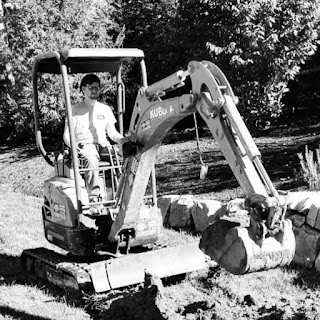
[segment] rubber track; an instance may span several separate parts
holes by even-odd
[[[90,262],[80,262],[81,259],[77,257],[60,254],[52,250],[44,248],[37,248],[33,249],[24,250],[21,257],[21,262],[24,268],[39,278],[45,279],[62,288],[68,290],[69,288],[50,280],[50,278],[42,271],[46,268],[44,266],[49,267],[49,270],[57,271],[56,274],[61,274],[61,283],[63,283],[64,277],[72,278],[78,284],[78,288],[79,294],[88,293],[93,290],[93,287],[90,274],[89,272],[90,268]],[[41,262],[41,269],[39,273],[39,268],[32,268],[32,271],[26,264],[26,259],[31,259],[35,262],[37,261]]]

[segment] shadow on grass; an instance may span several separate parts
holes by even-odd
[[[7,306],[1,306],[0,304],[0,315],[4,316],[8,316],[12,318],[13,319],[35,320],[50,320],[53,318],[48,318],[46,317],[33,315]]]
[[[0,146],[0,155],[8,153],[12,153],[13,155],[9,158],[9,162],[12,163],[20,161],[24,161],[33,158],[37,156],[40,156],[40,153],[36,145],[36,141],[30,141],[21,145],[14,145],[16,146],[4,145]],[[44,147],[46,152],[49,154],[53,152],[58,150],[62,150],[62,140],[55,140],[49,141],[49,139],[46,139],[48,140],[43,143],[45,143]],[[3,162],[0,158],[0,163]]]
[[[20,264],[20,257],[7,255],[5,254],[0,254],[0,278],[2,283],[10,284],[12,283],[23,284],[23,285],[27,283],[27,280],[26,275]]]
[[[269,308],[263,307],[258,310],[259,314],[262,314],[261,317],[255,318],[258,320],[280,320],[284,319],[286,312],[280,308],[279,309],[277,306],[273,306]],[[305,320],[310,319],[306,314],[306,313],[302,311],[303,312],[296,312],[291,315],[290,320]]]
[[[40,154],[35,144],[29,143],[29,144],[19,147],[9,148],[11,147],[5,146],[1,146],[0,149],[0,164],[6,162],[12,163],[17,162],[25,161],[36,156],[39,156]],[[6,155],[4,154],[8,154],[8,156],[4,158],[6,159],[1,159],[1,155]]]
[[[226,194],[230,191],[230,199],[236,190],[236,197],[243,197],[245,193],[241,190],[240,186],[228,164],[224,161],[219,160],[219,164],[210,161],[204,162],[208,167],[208,172],[205,180],[200,180],[200,165],[194,156],[188,162],[180,163],[169,162],[171,164],[159,164],[156,166],[157,186],[159,195],[176,194],[189,194],[198,195],[210,193],[217,194],[222,192]],[[296,176],[299,169],[299,161],[293,158],[297,155],[293,152],[291,157],[289,155],[287,160],[292,163],[288,166],[281,158],[281,153],[276,159],[272,154],[266,155],[264,165],[269,176],[273,182],[277,185],[277,189],[286,190],[290,190],[305,186],[304,182]]]
[[[0,284],[4,284],[9,285],[15,284],[27,286],[28,285],[36,285],[40,289],[43,285],[40,284],[40,282],[32,282],[28,277],[26,273],[22,268],[20,264],[20,257],[16,256],[12,256],[4,254],[0,254]],[[25,312],[7,306],[5,307],[0,305],[0,315],[13,317],[11,318],[16,319],[27,319],[44,320],[49,318],[31,315]]]
[[[172,159],[170,154],[168,154],[168,159],[162,159],[162,162],[156,165],[157,186],[160,195],[171,194],[185,194],[218,193],[224,190],[238,188],[239,184],[227,162],[219,149],[218,145],[211,144],[209,139],[203,145],[209,145],[210,151],[204,150],[202,156],[204,162],[208,167],[208,173],[205,180],[200,180],[200,168],[199,155],[193,150],[180,151],[179,155]],[[305,131],[296,131],[297,136],[290,136],[279,139],[277,136],[265,138],[258,138],[256,142],[261,153],[261,160],[270,178],[277,187],[277,189],[290,190],[305,187],[306,184],[299,178],[299,174],[301,166],[298,153],[304,154],[306,144],[311,151],[319,148],[320,139],[320,135],[312,134],[304,136],[299,136],[297,134]],[[313,129],[319,131],[320,125]],[[238,196],[242,196],[241,192]]]
[[[293,136],[310,135],[314,134],[319,136],[320,132],[320,124],[318,119],[316,123],[308,123],[308,122],[297,124],[292,126],[288,125],[284,125],[272,128],[266,132],[262,132],[262,133],[266,133],[268,135],[277,137],[284,136]],[[259,137],[262,134],[258,134]]]
[[[302,268],[298,266],[291,267],[298,271],[298,274],[293,283],[300,286],[309,288],[314,290],[315,289],[320,289],[320,279],[319,274],[314,268],[310,269]]]
[[[77,296],[49,283],[34,276],[25,271],[21,265],[20,260],[20,256],[11,256],[4,254],[0,254],[0,284],[4,283],[8,285],[17,284],[27,286],[35,286],[46,293],[48,293],[54,297],[58,301],[60,301],[62,297],[75,306],[83,306],[83,301]]]
[[[200,181],[200,164],[195,164],[195,162],[192,158],[191,161],[182,164],[180,163],[167,165],[165,164],[157,165],[156,167],[157,185],[159,194],[183,194],[188,193],[195,194],[199,194],[218,191],[229,188],[237,188],[239,185],[234,177],[232,172],[228,165],[214,165],[211,163],[206,163],[209,168],[206,179]]]
[[[160,320],[164,319],[156,305],[155,301],[157,290],[153,288],[144,288],[130,292],[114,291],[118,292],[118,296],[112,298],[110,293],[106,299],[97,303],[92,296],[85,299],[68,292],[49,283],[38,279],[24,271],[20,263],[20,257],[0,254],[0,284],[4,283],[8,285],[16,284],[28,286],[28,285],[35,286],[46,293],[52,295],[58,302],[62,299],[76,307],[85,307],[86,312],[90,315],[91,319],[100,319],[104,318],[109,319],[131,319],[148,320],[146,319]],[[46,317],[33,316],[22,311],[9,307],[2,307],[0,303],[0,315],[9,316],[15,319],[23,319],[46,320]]]

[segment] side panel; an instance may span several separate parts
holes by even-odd
[[[65,227],[75,227],[78,225],[79,219],[77,211],[76,192],[73,179],[60,177],[55,177],[50,179],[49,179],[44,182],[44,197],[45,199],[43,207],[44,219]],[[89,202],[87,192],[83,184],[81,187],[82,198],[83,202],[82,205],[85,209]]]
[[[92,254],[94,249],[94,238],[95,230],[90,228],[83,227],[79,227],[79,217],[77,212],[76,199],[76,194],[73,179],[60,177],[55,177],[44,181],[44,203],[42,207],[42,211],[45,237],[49,242],[54,244],[61,248],[66,250],[75,255],[81,255]],[[83,184],[81,187],[82,196],[82,200],[87,201],[82,205],[84,211],[89,210],[88,204],[89,202],[87,192]]]

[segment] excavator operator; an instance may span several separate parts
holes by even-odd
[[[90,202],[97,202],[100,195],[99,178],[99,171],[98,171],[100,155],[105,149],[111,146],[108,137],[117,144],[123,137],[115,127],[116,119],[110,106],[97,101],[99,97],[101,87],[99,77],[93,74],[88,74],[81,79],[80,90],[84,96],[82,101],[72,106],[72,113],[76,144],[78,152],[84,159],[85,167],[93,170],[85,171],[85,180]],[[68,121],[66,120],[63,138],[66,144],[70,149],[70,138]],[[91,214],[98,214],[99,210],[97,206],[91,206]]]

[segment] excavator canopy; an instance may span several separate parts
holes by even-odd
[[[90,49],[82,48],[71,48],[71,49],[59,51],[54,51],[36,56],[34,64],[34,72],[54,74],[61,74],[61,62],[67,66],[69,74],[83,73],[104,72],[106,71],[111,72],[116,72],[120,62],[129,58],[138,58],[143,59],[144,55],[143,51],[139,49],[122,49],[88,48]]]

